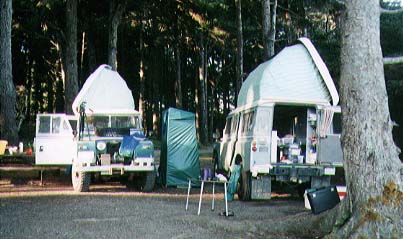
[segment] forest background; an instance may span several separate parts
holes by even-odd
[[[21,0],[13,2],[12,33],[12,77],[17,95],[16,104],[16,124],[20,141],[30,142],[34,139],[36,113],[71,112],[71,101],[86,79],[100,64],[110,64],[121,74],[132,91],[137,108],[143,115],[143,125],[147,134],[159,139],[160,118],[164,109],[175,107],[196,113],[199,138],[203,145],[212,141],[212,134],[217,129],[222,130],[228,113],[236,106],[236,99],[241,83],[253,69],[286,46],[294,44],[301,35],[310,38],[328,67],[337,87],[340,81],[341,17],[341,7],[337,1],[305,0],[242,0],[242,4],[237,0],[139,0],[135,1],[79,0],[58,1],[54,0]],[[385,64],[385,74],[391,117],[396,124],[393,133],[396,144],[403,147],[403,112],[399,103],[403,96],[403,64]],[[381,15],[381,43],[384,56],[403,55],[403,13]],[[400,9],[400,1],[383,1],[382,6],[388,9]],[[77,11],[71,17],[71,2],[75,3]],[[70,62],[77,65],[72,74]],[[71,54],[75,60],[69,61]]]

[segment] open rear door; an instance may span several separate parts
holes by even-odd
[[[324,109],[322,112],[321,120],[322,120],[321,126],[328,124],[324,127],[321,127],[320,131],[321,137],[319,138],[318,157],[319,164],[331,164],[337,166],[343,166],[343,155],[340,136],[341,136],[341,108],[338,106],[331,107],[332,114],[328,116],[325,116],[326,112]]]
[[[75,118],[61,114],[38,114],[36,121],[35,153],[35,163],[38,165],[71,165],[77,151],[76,147],[76,143],[74,139],[75,135],[73,128],[77,126],[70,124],[76,122]]]

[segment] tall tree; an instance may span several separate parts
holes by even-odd
[[[342,227],[333,234],[337,238],[403,238],[402,226],[403,202],[402,183],[400,173],[402,167],[398,155],[398,150],[392,139],[392,129],[393,125],[389,115],[388,100],[385,84],[382,53],[380,45],[380,9],[379,0],[369,1],[346,1],[346,9],[343,30],[341,64],[341,97],[343,130],[342,139],[348,196],[344,202],[346,209],[344,216],[348,215],[348,219],[341,223]]]
[[[271,17],[270,4],[270,0],[262,0],[262,28],[263,40],[264,54],[264,58],[265,60],[269,59],[272,55],[272,54],[270,50],[270,39],[271,33],[270,35]]]
[[[236,62],[237,60],[236,69],[236,89],[235,96],[236,94],[236,99],[237,101],[237,96],[241,88],[243,81],[243,37],[242,16],[242,5],[241,0],[235,0],[236,7],[237,25],[237,55]]]
[[[199,108],[201,113],[200,116],[200,128],[199,126],[200,134],[200,142],[205,145],[207,143],[208,137],[208,130],[207,105],[207,101],[206,78],[206,63],[207,65],[206,58],[206,47],[203,33],[200,33],[200,44],[199,48],[200,60],[198,71],[199,75],[200,103],[200,107]]]
[[[277,0],[273,0],[273,7],[271,12],[270,1],[271,0],[262,0],[262,27],[263,39],[264,55],[264,59],[266,60],[273,56],[275,53],[275,48],[274,50],[275,42],[276,31],[277,7]]]
[[[277,14],[277,8],[278,2],[277,0],[273,0],[273,4],[272,13],[271,18],[272,16],[271,22],[270,31],[268,49],[269,47],[269,55],[272,56],[275,54],[275,48],[276,32]]]
[[[66,38],[64,51],[65,51],[64,65],[65,71],[65,112],[72,115],[72,104],[78,92],[78,76],[77,53],[77,0],[67,0],[66,5],[66,19],[65,34]]]
[[[18,140],[16,117],[16,93],[12,76],[12,66],[11,43],[12,12],[12,0],[1,0],[0,3],[0,137],[9,141],[10,144],[16,144]]]
[[[108,52],[108,63],[115,71],[117,68],[117,37],[118,27],[120,23],[122,16],[125,11],[126,7],[126,1],[122,1],[112,0],[108,3],[110,3],[110,10],[109,15],[110,19],[109,21],[109,25]]]
[[[177,108],[182,109],[183,105],[182,104],[183,99],[182,94],[182,80],[181,67],[182,63],[181,58],[181,52],[180,47],[181,49],[180,38],[179,21],[178,19],[177,21],[177,31],[175,45],[175,53],[176,71],[175,90],[175,96],[176,106]]]
[[[144,3],[141,7],[140,18],[140,24],[139,45],[139,51],[140,55],[139,64],[139,111],[142,117],[143,122],[143,126],[145,126],[146,130],[148,130],[147,125],[145,121],[147,119],[145,113],[146,113],[145,104],[145,69],[144,60],[145,62],[144,55],[144,49],[145,51],[144,42],[144,30],[145,28],[143,20],[145,17],[145,6]]]

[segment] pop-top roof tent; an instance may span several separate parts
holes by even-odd
[[[79,115],[79,108],[82,102],[86,102],[86,114],[107,113],[114,113],[118,114],[135,113],[134,106],[135,108],[134,101],[131,91],[128,87],[124,79],[120,76],[118,72],[113,70],[110,66],[104,64],[100,66],[88,77],[79,93],[76,97],[72,105],[72,108],[75,115]]]
[[[285,103],[325,105],[337,105],[339,101],[339,97],[335,86],[327,68],[314,46],[308,38],[299,38],[297,44],[285,48],[281,51],[273,58],[261,64],[254,70],[249,75],[242,86],[239,94],[237,103],[238,107],[249,106],[259,102],[276,103],[276,102]]]
[[[169,108],[163,112],[162,125],[162,139],[160,165],[159,171],[160,171],[162,182],[165,186],[188,186],[188,178],[198,178],[200,175],[200,164],[198,154],[198,144],[196,135],[195,118],[195,114],[185,111],[173,108]]]

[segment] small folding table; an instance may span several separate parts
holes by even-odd
[[[201,182],[201,186],[199,199],[198,214],[199,215],[200,215],[202,199],[203,194],[204,186],[205,183],[209,183],[212,184],[212,197],[213,195],[212,202],[212,206],[211,210],[214,210],[215,190],[215,184],[224,184],[224,191],[225,211],[225,216],[229,216],[228,211],[227,192],[227,182],[225,181],[211,180],[193,179],[189,179],[188,186],[187,198],[186,203],[186,211],[188,210],[189,202],[189,196],[192,183],[193,182]]]

